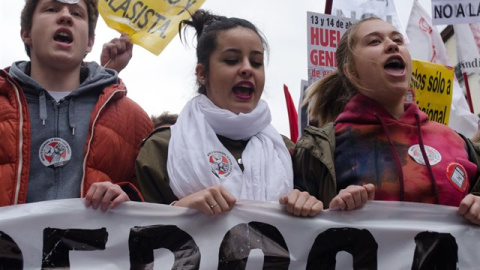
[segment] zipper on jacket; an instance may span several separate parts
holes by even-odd
[[[19,192],[21,184],[21,174],[23,166],[23,109],[21,105],[20,95],[19,90],[15,84],[7,76],[6,78],[8,82],[12,85],[15,90],[16,99],[18,103],[19,113],[20,114],[19,121],[19,148],[18,146],[19,152],[19,160],[16,179],[16,183],[14,201],[14,205],[18,204]]]
[[[95,116],[94,120],[92,124],[92,130],[87,145],[87,151],[83,160],[82,177],[81,183],[80,198],[82,198],[85,196],[84,193],[84,186],[86,171],[86,162],[90,152],[91,143],[93,139],[95,131],[95,126],[97,121],[100,114],[116,93],[121,92],[125,92],[125,90],[117,90],[112,93],[100,108]]]

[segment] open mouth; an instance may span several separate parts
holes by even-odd
[[[241,83],[243,84],[238,84],[233,87],[233,89],[232,89],[236,97],[240,99],[246,100],[251,98],[254,91],[254,88],[252,84],[250,83]]]
[[[73,42],[73,39],[69,33],[62,31],[58,32],[54,35],[54,40],[58,42],[69,44]]]
[[[400,57],[393,57],[389,59],[388,59],[384,66],[385,70],[389,73],[395,75],[401,75],[404,73],[405,69],[405,64],[402,58]]]

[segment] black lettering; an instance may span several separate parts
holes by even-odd
[[[465,15],[462,4],[460,3],[458,6],[456,17],[458,17],[456,18],[460,17],[461,14],[461,17],[465,17]]]
[[[458,247],[455,239],[450,233],[424,232],[420,232],[415,238],[416,247],[413,260],[412,270],[441,269],[450,270],[456,270],[458,262]]]
[[[157,20],[155,22],[150,28],[148,31],[149,34],[153,34],[157,32],[159,32],[158,36],[161,38],[165,38],[165,32],[168,28],[171,22],[171,20],[168,20],[159,26],[155,29],[154,28],[158,23],[161,19],[163,21],[167,18],[157,13],[156,16],[157,16]]]
[[[442,8],[443,7],[435,5],[434,8],[434,18],[442,18],[443,15]]]
[[[439,121],[441,121],[441,123],[446,124],[447,124],[446,121],[446,116],[447,106],[444,106],[444,111],[440,111],[439,118],[440,116]]]
[[[447,111],[448,107],[446,106],[445,105],[443,111],[441,108],[440,110],[436,109],[432,109],[428,106],[430,106],[430,102],[429,104],[428,102],[426,107],[420,107],[419,105],[419,109],[428,115],[429,120],[438,122],[439,123],[447,124],[446,121]]]
[[[418,72],[418,69],[416,69],[415,72],[412,72],[411,83],[412,87],[416,89],[423,90],[424,90],[425,87],[426,75]]]
[[[263,269],[288,269],[290,262],[290,254],[286,243],[283,237],[276,227],[265,223],[257,222],[250,222],[236,225],[230,230],[226,234],[222,241],[219,252],[219,261],[218,270],[245,269],[250,251],[254,249],[262,249],[264,256],[264,262]]]
[[[149,6],[143,6],[142,10],[141,10],[135,19],[136,20],[134,20],[131,22],[135,24],[136,22],[137,24],[138,19],[140,18],[147,8]],[[136,3],[140,3],[144,4],[142,2],[138,2]]]
[[[139,28],[143,28],[148,24],[149,20],[149,14],[152,15],[154,15],[156,13],[155,10],[151,9],[149,9],[145,12],[144,16],[144,20],[143,23],[139,22],[138,21],[137,25]]]
[[[430,120],[438,119],[435,117],[438,115],[438,111],[436,110],[429,110],[428,112],[428,116]],[[429,104],[428,105],[429,107]]]
[[[0,230],[0,269],[11,270],[23,270],[23,257],[21,249],[19,247],[11,237]]]
[[[472,17],[475,17],[476,16],[473,9],[474,8],[472,4],[470,2],[468,5],[468,15]]]
[[[150,226],[136,226],[130,230],[129,240],[130,262],[132,270],[153,269],[154,259],[154,255],[153,250],[163,248],[170,250],[173,254],[175,259],[171,269],[198,270],[200,265],[201,255],[198,246],[192,237],[184,231],[173,225],[154,225]]]
[[[128,12],[126,18],[127,18],[131,21],[135,20],[134,19],[139,17],[139,15],[137,15],[137,6],[143,6],[143,2],[139,1],[139,2],[134,3],[132,7],[132,13],[129,17]]]
[[[43,246],[42,269],[63,268],[70,268],[69,253],[70,250],[104,250],[108,237],[108,231],[104,228],[91,230],[83,229],[68,229],[46,228],[43,232]]]
[[[115,8],[112,4],[114,1],[115,0],[111,0],[108,5],[114,12],[117,12],[119,10],[123,10],[123,12],[122,17],[126,17],[126,14],[130,4],[131,0],[124,0],[120,5]]]
[[[453,9],[452,9],[451,5],[448,4],[444,6],[443,11],[444,17],[449,18],[451,17],[453,13]]]
[[[336,266],[336,254],[341,251],[349,252],[353,257],[353,269],[363,269],[368,270],[373,269],[377,270],[377,253],[378,245],[373,236],[368,230],[351,228],[332,228],[326,230],[317,236],[309,254],[307,262],[306,270],[328,269],[334,270]]]

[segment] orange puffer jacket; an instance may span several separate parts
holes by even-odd
[[[143,198],[137,188],[134,164],[143,140],[153,129],[153,124],[149,117],[138,104],[126,97],[126,87],[120,80],[118,84],[107,87],[100,96],[91,114],[89,132],[84,150],[83,173],[80,197],[84,197],[92,184],[96,182],[109,181],[120,185],[132,200],[142,201]],[[29,173],[31,151],[30,146],[31,138],[30,121],[27,102],[21,88],[8,74],[7,70],[0,70],[0,206],[25,203]]]

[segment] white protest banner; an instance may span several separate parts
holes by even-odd
[[[446,66],[451,66],[446,49],[440,34],[432,24],[432,20],[428,14],[418,2],[414,1],[411,12],[406,31],[410,41],[411,42],[407,45],[413,59],[442,64]],[[453,83],[453,94],[449,120],[449,127],[468,137],[472,137],[475,133],[477,129],[477,124],[478,118],[475,114],[471,113],[461,87],[458,82],[455,76]]]
[[[342,35],[355,21],[355,20],[342,17],[338,17],[319,13],[307,12],[307,39],[308,67],[308,79],[309,85],[318,80],[324,77],[337,68],[336,57],[336,48],[340,41]]]
[[[480,29],[480,23],[470,24],[457,24],[453,25],[455,36],[458,60],[462,72],[480,72],[480,53],[474,35],[473,29]]]
[[[478,76],[480,73],[480,23],[472,23],[470,24],[457,24],[453,25],[458,59],[459,64],[465,80],[470,81],[469,85],[469,89],[466,89],[468,103],[473,110],[477,112],[480,111],[480,93],[478,81]],[[476,73],[477,80],[473,80],[469,75],[473,75],[472,73]],[[472,77],[475,78],[475,75]]]
[[[394,2],[393,0],[333,0],[332,3],[332,15],[352,18],[353,19],[360,20],[364,18],[375,16],[381,18],[395,26],[398,30],[400,32],[405,36],[405,30],[397,14]]]
[[[138,44],[158,56],[178,32],[178,26],[180,21],[190,17],[189,11],[192,15],[202,5],[205,0],[171,0],[167,1],[147,0],[101,0],[98,4],[99,13],[105,21],[107,25],[111,28],[128,34],[134,44]]]
[[[480,264],[480,227],[469,223],[456,213],[456,208],[452,207],[425,204],[373,201],[356,211],[325,211],[315,218],[301,218],[288,215],[283,207],[277,204],[243,201],[239,202],[231,212],[218,216],[208,216],[195,210],[165,205],[133,202],[124,203],[116,209],[104,213],[85,207],[83,199],[70,199],[3,207],[0,208],[0,269],[103,269],[263,269],[287,269],[477,269]]]
[[[432,0],[432,21],[434,25],[445,24],[459,24],[474,23],[480,21],[480,0]]]

